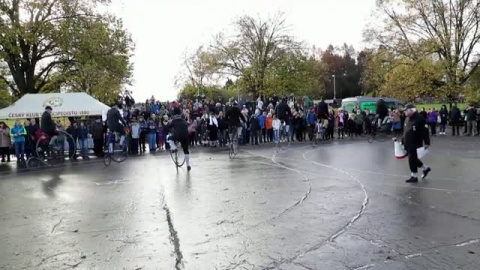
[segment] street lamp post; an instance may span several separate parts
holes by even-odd
[[[337,76],[333,75],[332,76],[334,83],[334,98],[333,98],[335,102],[336,98],[336,77]]]

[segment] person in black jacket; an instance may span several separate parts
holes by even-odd
[[[188,145],[189,140],[188,131],[188,124],[186,120],[182,116],[182,110],[179,108],[175,108],[173,111],[172,121],[167,125],[167,128],[171,134],[167,139],[170,146],[170,151],[177,151],[175,142],[180,142],[182,148],[185,156],[185,161],[187,165],[187,170],[189,171],[191,170],[190,161],[190,157]]]
[[[228,125],[228,133],[230,142],[238,142],[238,138],[241,133],[242,129],[242,122],[245,123],[246,121],[245,117],[241,112],[236,101],[234,101],[232,106],[228,108],[225,115],[225,119]]]
[[[422,179],[426,178],[431,169],[423,164],[419,159],[417,153],[417,149],[423,147],[427,148],[430,146],[430,142],[429,131],[427,127],[425,118],[418,113],[413,105],[407,105],[407,115],[408,117],[405,123],[404,135],[402,139],[405,149],[408,154],[408,159],[411,172],[411,177],[405,182],[410,183],[414,183],[418,182],[418,168],[422,168],[423,172]]]
[[[323,99],[318,103],[317,108],[317,115],[318,119],[322,119],[325,120],[329,118],[328,103],[327,105]]]
[[[259,121],[256,116],[252,114],[251,116],[250,123],[250,141],[252,145],[258,145],[258,136],[260,129],[260,125]]]
[[[67,133],[70,134],[72,139],[68,138],[70,137],[67,138],[69,147],[69,156],[72,157],[73,161],[77,159],[76,150],[76,145],[78,137],[78,127],[77,122],[71,122],[69,127],[66,130]]]
[[[104,138],[105,128],[103,124],[101,119],[96,119],[90,128],[90,132],[92,135],[93,140],[94,144],[94,154],[98,157],[103,157],[104,153],[103,152]]]
[[[279,120],[288,124],[288,121],[292,114],[291,110],[286,101],[286,99],[283,99],[282,102],[277,105],[276,110],[276,114]]]
[[[449,114],[446,105],[442,105],[441,109],[439,113],[440,119],[441,117],[440,130],[440,135],[444,135],[446,134],[445,132],[448,121],[448,118]]]
[[[456,104],[453,104],[453,106],[450,112],[450,120],[452,127],[452,136],[455,136],[456,133],[458,137],[460,134],[459,128],[460,130],[461,113]]]
[[[47,134],[51,138],[56,135],[56,126],[51,117],[52,109],[50,106],[46,106],[45,111],[42,115],[41,122],[41,129],[43,133]]]
[[[384,100],[383,99],[379,99],[377,102],[376,107],[376,113],[378,116],[378,121],[377,126],[380,128],[384,120],[388,115],[388,109]]]

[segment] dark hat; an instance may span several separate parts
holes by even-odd
[[[407,104],[405,107],[405,109],[415,109],[416,108],[414,104]]]
[[[182,113],[180,108],[176,108],[173,110],[173,114],[176,115],[181,115],[181,113]]]
[[[52,107],[51,106],[47,106],[46,105],[45,110],[52,110]]]

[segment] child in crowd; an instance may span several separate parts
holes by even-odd
[[[272,122],[272,126],[274,137],[273,135],[275,143],[279,143],[280,141],[280,131],[282,123],[281,122],[277,117],[275,114]]]
[[[326,120],[318,119],[318,120],[315,127],[315,135],[317,140],[325,140],[326,132],[326,125],[324,124],[324,120],[326,123]]]
[[[273,120],[272,113],[268,113],[268,114],[266,118],[266,124],[267,134],[268,142],[272,142],[274,137],[273,136]]]

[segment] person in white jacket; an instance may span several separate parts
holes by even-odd
[[[274,139],[276,143],[279,143],[280,135],[280,131],[282,123],[281,122],[277,117],[277,115],[274,115],[274,118],[272,122],[273,129],[274,135]]]

